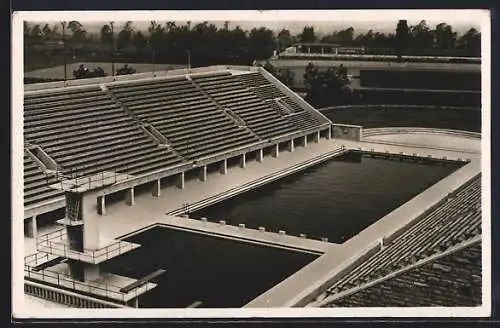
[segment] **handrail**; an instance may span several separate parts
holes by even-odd
[[[135,248],[137,244],[135,244],[119,240],[104,247],[96,250],[83,249],[83,253],[69,248],[69,245],[56,243],[58,241],[62,241],[67,235],[65,228],[63,228],[41,236],[37,240],[37,248],[40,252],[54,254],[65,257],[76,256],[80,259],[94,262],[99,262],[104,259],[109,259],[111,255],[118,253],[117,255],[121,254]]]
[[[121,286],[117,286],[107,282],[104,284],[90,281],[84,282],[77,280],[65,273],[57,272],[47,269],[41,270],[37,272],[33,271],[34,265],[25,262],[24,267],[24,274],[26,278],[53,284],[60,287],[73,289],[75,291],[85,292],[94,295],[99,295],[110,299],[121,300],[124,304],[126,301],[125,296],[130,296],[131,291],[124,293],[120,292]],[[133,298],[140,296],[138,288],[133,291]],[[146,292],[151,290],[147,284],[139,286],[145,286]],[[34,254],[36,259],[38,259],[38,253]],[[104,294],[96,293],[96,290]],[[28,258],[32,258],[34,256],[28,256]]]
[[[459,136],[476,139],[481,139],[481,133],[474,132],[470,131],[459,130],[447,129],[429,128],[411,127],[384,127],[382,128],[375,128],[363,129],[363,136],[372,136],[385,134],[402,133],[428,133],[450,135]]]

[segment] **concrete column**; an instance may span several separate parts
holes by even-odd
[[[161,193],[161,181],[162,180],[158,179],[154,182],[152,192],[152,195],[155,197],[160,197]]]
[[[321,54],[324,54],[324,47],[321,47]]]
[[[307,139],[307,135],[304,135],[303,144],[304,147],[307,147],[308,142]]]
[[[274,147],[272,152],[272,156],[275,158],[278,158],[279,156],[279,144],[276,144],[272,147]]]
[[[129,188],[126,193],[126,204],[130,206],[133,206],[135,203],[135,197],[134,188],[132,187],[133,188]]]
[[[310,47],[307,47],[308,53],[310,53]]]
[[[314,141],[315,143],[319,143],[320,137],[320,131],[316,131],[318,132],[315,132],[314,137]]]
[[[136,297],[133,302],[133,306],[136,308],[139,308],[139,297]]]
[[[93,264],[85,263],[84,266],[84,280],[87,281],[92,281],[96,280],[100,278],[100,269],[99,264]]]
[[[294,141],[292,138],[289,142],[288,146],[289,145],[288,149],[290,151],[288,152],[293,152],[294,150]]]
[[[240,162],[239,164],[240,168],[246,168],[246,155],[247,154],[243,153],[240,158]]]
[[[205,182],[207,179],[207,166],[205,165],[201,167],[200,166],[199,176],[199,180]]]
[[[177,180],[177,188],[180,189],[184,189],[185,185],[184,172],[181,172],[178,177]]]
[[[28,217],[27,235],[27,237],[32,238],[36,238],[37,236],[37,217],[36,215],[29,218]]]
[[[257,153],[257,161],[261,163],[263,162],[263,149],[259,149]]]
[[[331,128],[328,128],[326,136],[327,141],[328,140],[330,140],[332,135],[331,132]]]
[[[227,159],[225,159],[221,162],[220,169],[220,173],[223,174],[227,174]]]
[[[98,214],[104,216],[106,212],[105,205],[105,195],[102,195],[97,197],[97,210]]]

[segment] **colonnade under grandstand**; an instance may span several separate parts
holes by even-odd
[[[467,252],[473,277],[471,297],[451,302],[478,304],[477,249],[481,234],[480,183],[480,135],[443,129],[390,131],[388,135],[431,134],[449,146],[435,149],[429,144],[408,144],[376,139],[382,132],[365,130],[360,126],[334,123],[260,67],[210,67],[155,73],[25,86],[24,106],[24,215],[27,240],[35,239],[34,252],[25,257],[25,293],[60,303],[83,307],[111,307],[140,306],[140,297],[155,290],[158,284],[154,281],[170,268],[158,268],[137,279],[105,271],[106,263],[142,247],[124,239],[150,228],[160,226],[268,247],[315,254],[316,258],[245,305],[249,307],[314,306],[334,306],[338,304],[360,304],[347,299],[354,295],[400,271],[408,272],[436,260],[442,261],[455,252]],[[276,232],[249,228],[242,224],[233,227],[224,221],[214,222],[188,217],[191,212],[350,152],[354,151],[400,160],[460,163],[460,168],[342,244],[291,235],[284,230]],[[64,227],[47,233],[37,219],[65,207],[65,216],[56,222]],[[467,152],[455,147],[462,140],[472,140]],[[204,306],[197,300],[190,307]],[[390,267],[384,262],[386,258],[392,258]],[[444,295],[439,302],[446,303]]]

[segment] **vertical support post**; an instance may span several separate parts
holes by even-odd
[[[307,135],[304,135],[303,144],[304,148],[307,147],[308,142],[307,139]]]
[[[35,215],[28,219],[27,236],[30,238],[36,238],[37,236],[37,216]]]
[[[185,176],[184,172],[181,172],[178,177],[177,182],[177,188],[180,189],[184,189],[185,187]]]
[[[153,197],[160,197],[161,193],[161,179],[158,179],[154,182],[152,192]]]
[[[105,195],[102,195],[97,197],[97,210],[98,214],[102,216],[105,215],[106,211],[105,206]]]
[[[330,140],[332,136],[332,132],[331,134],[332,131],[330,126],[327,131],[326,138],[328,140]]]
[[[199,176],[199,180],[205,182],[207,179],[207,166],[205,165],[201,167],[200,166]]]
[[[135,204],[135,200],[134,187],[127,189],[126,197],[126,201],[127,205],[132,206]]]
[[[226,173],[227,175],[227,159],[225,159],[221,162],[220,169],[220,173],[225,175]]]
[[[289,146],[288,148],[289,152],[293,152],[294,150],[294,139],[291,139],[289,142]]]
[[[139,308],[139,296],[135,298],[134,301],[134,306],[135,308]]]
[[[274,147],[272,152],[272,156],[275,158],[278,158],[279,156],[279,144],[276,144],[272,147]]]
[[[316,131],[318,132],[315,132],[314,137],[314,141],[315,143],[319,143],[320,137],[320,131]]]
[[[247,154],[243,153],[240,158],[240,162],[239,164],[240,168],[246,168],[246,155]]]
[[[263,150],[262,148],[258,150],[257,155],[257,161],[261,163],[263,162]]]

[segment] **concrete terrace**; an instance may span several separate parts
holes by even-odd
[[[100,244],[105,245],[118,238],[133,234],[156,225],[162,225],[177,229],[187,230],[250,242],[322,254],[319,258],[249,303],[246,307],[283,307],[300,305],[303,300],[326,284],[336,274],[347,268],[357,258],[380,243],[381,239],[388,236],[406,225],[423,212],[480,171],[480,155],[477,151],[481,140],[463,142],[464,138],[436,135],[431,138],[421,138],[411,134],[399,134],[391,136],[386,135],[381,143],[380,137],[366,138],[362,142],[333,139],[320,139],[319,143],[308,143],[307,147],[296,146],[293,152],[285,151],[280,152],[278,157],[265,156],[263,162],[247,161],[245,169],[235,166],[228,167],[227,174],[209,173],[205,182],[196,179],[186,180],[184,189],[179,189],[174,186],[162,188],[159,197],[152,197],[150,192],[135,192],[135,205],[127,206],[124,202],[117,202],[106,205],[106,214],[99,219],[100,236]],[[425,157],[432,156],[437,158],[458,159],[470,159],[469,163],[384,217],[344,243],[338,244],[281,234],[173,216],[165,214],[183,208],[188,199],[191,205],[214,196],[223,194],[229,190],[272,175],[298,164],[319,157],[342,147],[349,149],[382,152],[414,154]],[[34,243],[32,238],[25,238],[25,254],[34,252]],[[437,143],[440,147],[429,149]],[[314,161],[309,161],[310,165],[314,165]],[[397,145],[389,144],[396,141]],[[464,149],[470,152],[464,154]]]

